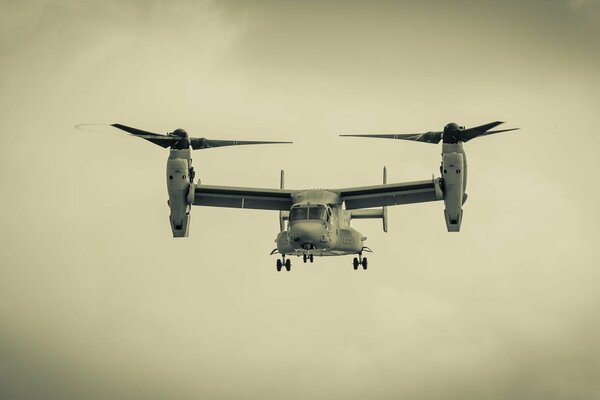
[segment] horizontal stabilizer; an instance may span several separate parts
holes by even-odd
[[[351,213],[351,218],[354,219],[372,219],[383,218],[383,210],[381,209],[361,209],[359,210],[352,210]]]
[[[351,210],[351,219],[382,219],[383,223],[383,228],[384,232],[387,232],[387,207],[383,207],[379,209],[371,209]]]

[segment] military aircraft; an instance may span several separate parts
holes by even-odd
[[[304,263],[314,261],[314,257],[328,256],[355,255],[352,266],[356,271],[360,265],[365,271],[368,265],[367,258],[362,255],[366,252],[372,252],[365,244],[366,237],[349,225],[353,219],[382,219],[384,232],[388,231],[387,206],[443,200],[445,204],[444,215],[448,232],[459,232],[463,213],[462,206],[466,200],[467,164],[463,143],[480,136],[515,130],[519,128],[490,130],[503,122],[497,121],[468,129],[455,123],[448,123],[442,131],[411,134],[389,134],[339,135],[346,136],[408,140],[436,144],[442,141],[442,160],[440,168],[441,176],[427,180],[398,183],[387,183],[386,170],[384,166],[382,184],[338,189],[319,189],[293,190],[284,188],[284,174],[281,170],[280,189],[206,185],[194,181],[195,172],[192,166],[191,150],[237,145],[288,143],[282,142],[220,140],[190,137],[185,130],[179,129],[167,134],[158,134],[119,124],[111,126],[170,150],[166,171],[166,176],[170,213],[170,221],[173,237],[187,237],[189,232],[191,205],[204,206],[272,210],[279,211],[280,231],[275,240],[276,248],[270,253],[280,255],[276,261],[276,271],[291,270],[290,256],[302,257]]]

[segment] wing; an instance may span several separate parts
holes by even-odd
[[[289,211],[292,205],[292,195],[295,191],[280,189],[269,189],[206,185],[197,185],[195,188],[194,201],[192,205],[234,208],[261,209],[266,210],[284,210]]]
[[[348,210],[385,206],[425,202],[442,200],[443,196],[439,178],[423,181],[357,187],[344,189],[339,190],[341,200],[344,201]]]

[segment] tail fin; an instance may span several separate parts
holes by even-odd
[[[279,216],[280,232],[283,232],[285,229],[285,220],[289,220],[289,211],[279,211]],[[284,170],[280,170],[280,189],[284,189]]]
[[[383,206],[382,209],[382,217],[383,231],[387,233],[388,231],[388,217],[387,219],[388,214],[387,210],[387,206]],[[387,184],[387,169],[384,165],[383,172],[383,185]]]
[[[351,219],[375,219],[380,218],[382,219],[383,231],[387,233],[388,229],[387,206],[384,206],[380,209],[371,209],[351,210]],[[387,170],[384,166],[383,173],[383,184],[387,184]]]

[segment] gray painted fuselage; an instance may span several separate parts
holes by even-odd
[[[351,212],[343,209],[338,192],[317,189],[298,192],[293,196],[294,204],[292,208],[290,219],[285,230],[279,233],[276,240],[278,252],[288,256],[294,255],[299,256],[305,255],[324,256],[333,256],[362,253],[366,237],[350,226]],[[326,209],[326,215],[321,219],[293,219],[295,208],[302,209]]]

